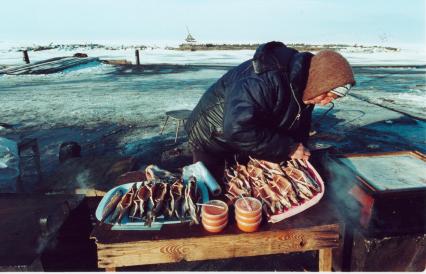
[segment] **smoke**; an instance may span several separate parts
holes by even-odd
[[[64,222],[68,217],[71,209],[69,204],[66,200],[61,206],[57,207],[54,213],[47,216],[42,216],[38,217],[39,230],[40,232],[36,242],[37,244],[35,250],[37,254],[41,254],[47,247],[52,249],[57,245],[57,240],[56,236],[60,228]]]
[[[328,188],[329,193],[329,197],[334,201],[336,206],[344,210],[340,210],[341,214],[343,214],[345,218],[350,218],[354,220],[359,219],[359,214],[360,206],[357,200],[351,195],[351,191],[353,187],[357,185],[356,181],[357,179],[353,172],[346,167],[330,157],[326,157],[324,164],[324,168],[326,175],[326,188]]]
[[[85,189],[89,188],[88,183],[93,181],[93,175],[90,169],[85,169],[76,175],[75,180],[77,189]]]

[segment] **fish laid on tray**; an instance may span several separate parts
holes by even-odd
[[[232,202],[242,196],[247,196],[255,197],[262,201],[264,211],[268,218],[275,214],[279,214],[289,209],[302,204],[307,201],[311,200],[317,193],[323,192],[322,186],[318,183],[315,175],[307,166],[304,162],[296,160],[288,161],[286,165],[250,158],[250,161],[245,165],[237,164],[235,167],[225,170],[225,178],[227,182],[227,193],[224,195]]]
[[[141,183],[134,183],[129,190],[125,193],[119,189],[114,193],[103,209],[101,222],[105,222],[108,218],[109,223],[121,224],[126,215],[131,222],[142,222],[149,227],[160,215],[170,219],[174,218],[183,221],[190,218],[192,223],[199,224],[199,209],[196,205],[199,201],[201,196],[197,187],[196,177],[190,177],[186,185],[181,178],[174,174],[160,169],[156,166],[150,165],[145,170],[146,176],[148,180]]]

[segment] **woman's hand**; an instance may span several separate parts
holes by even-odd
[[[293,147],[292,147],[289,157],[292,159],[297,159],[306,161],[310,159],[311,154],[308,148],[306,148],[302,143],[298,143]]]

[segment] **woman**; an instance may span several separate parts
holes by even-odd
[[[310,153],[305,143],[308,141],[312,112],[315,104],[325,105],[337,98],[344,96],[355,83],[352,70],[346,59],[335,51],[321,51],[315,55],[308,52],[302,52],[286,47],[282,42],[269,42],[258,47],[252,59],[244,62],[238,66],[230,70],[206,91],[193,111],[185,126],[193,153],[193,160],[203,162],[219,182],[221,182],[226,161],[231,161],[235,155],[242,156],[250,156],[276,162],[290,158],[309,160]]]

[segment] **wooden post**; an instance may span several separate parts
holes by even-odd
[[[26,63],[27,64],[31,63],[30,62],[27,50],[24,50],[23,53],[23,59]]]
[[[139,67],[140,64],[139,51],[138,48],[135,52],[136,59],[136,63]]]

